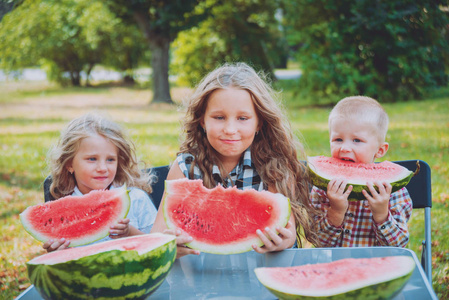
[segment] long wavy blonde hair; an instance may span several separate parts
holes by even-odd
[[[193,94],[185,103],[187,109],[183,123],[184,131],[179,153],[190,153],[195,157],[190,172],[193,173],[193,165],[197,166],[202,172],[204,185],[210,188],[216,185],[212,175],[212,168],[214,164],[218,166],[223,177],[229,176],[224,170],[216,152],[210,144],[201,126],[209,98],[213,92],[219,89],[234,88],[245,90],[250,93],[261,127],[251,146],[251,158],[262,181],[290,199],[297,226],[297,238],[300,243],[299,233],[303,234],[308,241],[315,245],[319,245],[313,218],[316,212],[310,204],[309,197],[309,182],[307,169],[300,159],[305,159],[304,148],[292,131],[289,123],[278,100],[278,95],[270,86],[263,72],[258,73],[245,63],[236,63],[234,64],[226,64],[209,73],[197,86]]]
[[[152,176],[146,172],[141,171],[136,155],[134,143],[127,136],[122,128],[103,114],[91,112],[72,120],[62,132],[58,141],[49,151],[48,162],[52,179],[52,183],[49,190],[55,199],[72,194],[76,185],[75,176],[69,173],[67,166],[73,159],[83,139],[95,135],[100,135],[106,138],[118,148],[118,155],[117,172],[113,182],[116,187],[125,184],[129,187],[138,187],[149,193],[152,191],[151,184],[151,180]]]

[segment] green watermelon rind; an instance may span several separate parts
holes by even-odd
[[[163,282],[171,269],[176,258],[176,241],[174,237],[156,248],[148,252],[139,254],[137,250],[113,250],[101,252],[63,263],[52,264],[34,264],[30,260],[27,264],[29,279],[44,299],[144,299],[156,290]]]
[[[327,190],[328,183],[331,181],[331,178],[326,178],[319,175],[316,170],[312,168],[310,163],[307,163],[308,167],[310,179],[313,185],[325,191]],[[352,190],[348,198],[349,201],[355,201],[364,200],[367,198],[363,194],[362,190],[366,190],[370,194],[369,188],[365,185],[356,184],[348,182],[347,186],[352,185]],[[413,176],[413,171],[407,171],[409,172],[404,172],[405,176],[401,179],[391,182],[390,183],[392,187],[392,193],[396,192],[406,186],[410,181]],[[375,185],[374,187],[378,192],[378,189]]]
[[[275,287],[276,283],[270,281],[269,283],[263,279],[263,268],[256,268],[255,270],[256,276],[261,284],[265,286],[269,291],[280,299],[291,300],[320,300],[324,299],[328,300],[363,299],[391,299],[398,295],[412,275],[415,268],[414,260],[410,257],[407,257],[409,262],[409,270],[401,276],[388,280],[357,288],[340,293],[331,295],[327,294],[325,290],[317,290],[314,296],[308,293],[300,294],[299,292],[294,294],[281,291],[280,288]],[[380,280],[374,279],[374,280],[378,281]]]
[[[280,299],[290,300],[297,300],[301,299],[308,300],[339,300],[362,299],[391,299],[395,297],[402,289],[410,278],[412,274],[411,274],[392,280],[392,281],[376,284],[341,294],[323,297],[317,296],[318,297],[310,296],[294,295],[285,293],[268,287],[266,287],[268,290]]]
[[[70,240],[69,247],[73,247],[86,245],[102,239],[108,236],[110,228],[113,222],[112,222],[102,230],[98,231],[96,234],[84,237],[84,238]],[[23,211],[20,215],[20,219],[22,224],[24,228],[32,237],[41,242],[46,242],[51,239],[55,239],[57,238],[47,236],[39,233],[40,232],[36,231],[27,219],[27,215],[31,210],[32,206]],[[125,185],[119,188],[113,190],[117,192],[122,194],[121,200],[125,203],[121,212],[116,220],[114,220],[114,223],[121,219],[123,219],[127,217],[130,208],[131,202],[129,195],[129,191]]]
[[[234,243],[230,243],[226,245],[215,245],[208,243],[204,243],[196,241],[195,240],[185,245],[190,248],[198,250],[202,252],[223,255],[244,253],[253,250],[252,244],[260,247],[264,245],[259,237],[255,236],[254,238],[239,242]],[[269,228],[276,232],[275,227],[279,226],[281,228],[286,226],[291,216],[291,210],[290,199],[279,193],[272,193],[267,191],[263,191],[260,193],[270,193],[278,204],[284,206],[279,209],[285,214],[278,218],[278,222],[274,224]],[[164,219],[166,224],[169,229],[173,229],[178,228],[170,220],[165,208],[165,204],[163,206]],[[170,191],[170,184],[177,180],[173,180],[169,181],[165,181],[165,193],[163,203],[165,203],[165,198],[169,197]]]

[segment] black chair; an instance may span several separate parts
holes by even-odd
[[[424,208],[425,224],[424,240],[422,242],[421,263],[430,284],[432,285],[432,267],[431,260],[432,262],[431,243],[431,209],[432,205],[431,182],[431,170],[429,166],[425,161],[419,160],[406,160],[402,161],[396,161],[394,162],[414,172],[417,168],[417,163],[419,163],[419,171],[410,181],[406,187],[409,193],[413,203],[413,209],[420,209]]]
[[[169,170],[169,166],[167,165],[153,168],[145,169],[146,173],[151,171],[157,178],[157,181],[153,183],[152,187],[153,189],[152,194],[151,192],[150,196],[157,210],[161,201],[165,187],[165,180],[167,176]],[[53,196],[51,195],[50,190],[50,186],[52,182],[52,178],[50,174],[44,181],[43,185],[45,202],[55,200]]]
[[[152,194],[151,192],[150,196],[155,206],[157,210],[158,209],[164,192],[165,186],[165,181],[167,177],[169,169],[169,165],[164,165],[166,166],[155,167],[149,170],[157,177],[157,181],[153,183],[152,187],[153,189]]]

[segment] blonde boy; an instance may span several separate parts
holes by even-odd
[[[367,199],[360,201],[348,201],[348,197],[352,189],[351,185],[347,186],[347,181],[343,179],[334,179],[329,183],[326,191],[313,187],[311,194],[312,205],[324,213],[318,218],[320,243],[325,247],[390,246],[406,247],[409,237],[407,222],[411,216],[412,204],[408,191],[404,188],[391,194],[392,187],[388,182],[366,182],[370,192],[362,192]],[[330,148],[332,157],[358,163],[373,163],[375,159],[383,157],[390,146],[385,140],[389,122],[388,115],[377,101],[371,98],[363,96],[354,96],[345,98],[338,102],[329,115]],[[374,190],[374,186],[378,187],[379,191]]]

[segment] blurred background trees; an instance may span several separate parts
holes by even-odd
[[[447,86],[449,55],[449,6],[447,1],[433,0],[350,1],[330,0],[251,0],[187,0],[166,1],[158,0],[103,1],[97,0],[0,0],[0,68],[7,72],[37,66],[47,71],[47,77],[62,84],[80,85],[89,83],[89,74],[95,66],[101,65],[121,72],[125,81],[132,84],[135,70],[144,67],[151,67],[153,102],[171,102],[169,75],[175,75],[178,84],[194,85],[208,72],[224,62],[244,61],[265,72],[275,80],[274,70],[292,63],[303,72],[296,84],[297,94],[318,102],[323,99],[335,101],[344,96],[364,93],[383,101],[392,101],[421,98],[430,90]]]
[[[340,98],[347,95],[364,94],[383,100],[393,101],[402,99],[419,98],[423,95],[426,89],[447,85],[448,29],[448,1],[409,0],[377,1],[361,0],[357,1],[343,0],[297,0],[299,1],[284,1],[285,23],[290,33],[294,35],[299,46],[295,56],[300,65],[304,75],[298,86],[304,95],[313,95],[318,98]]]

